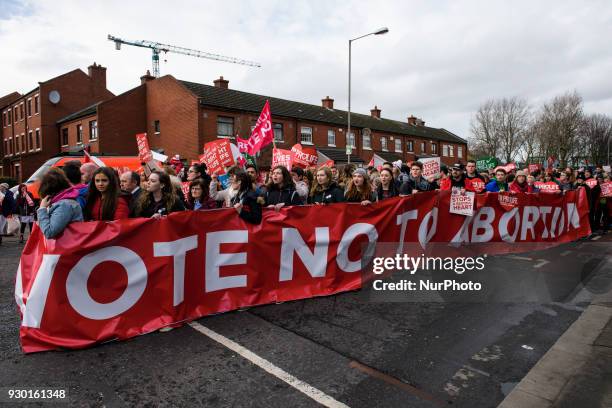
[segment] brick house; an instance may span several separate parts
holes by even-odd
[[[333,99],[325,97],[320,106],[302,103],[229,89],[227,80],[222,77],[214,81],[214,86],[177,80],[169,75],[146,82],[147,117],[146,126],[151,148],[163,148],[167,154],[180,154],[182,158],[194,159],[200,154],[205,143],[220,137],[233,139],[236,134],[243,138],[248,137],[266,100],[270,101],[277,147],[289,149],[296,143],[314,147],[320,152],[339,163],[346,162],[346,132],[347,112],[333,108]],[[382,118],[380,109],[375,106],[370,115],[351,113],[351,140],[353,147],[351,161],[357,163],[369,162],[374,154],[390,161],[400,159],[408,161],[420,158],[440,155],[442,162],[448,164],[467,159],[467,141],[446,130],[425,126],[424,122],[412,116],[403,122]],[[271,156],[271,146],[267,146],[259,160],[260,165],[269,165]],[[136,150],[135,140],[132,144]]]
[[[88,75],[79,68],[38,84],[36,88],[22,95],[16,95],[0,104],[0,111],[2,115],[2,144],[0,148],[0,156],[2,160],[2,175],[9,176],[22,181],[35,171],[50,157],[60,152],[60,143],[56,123],[58,119],[100,101],[108,100],[114,96],[106,87],[106,68],[94,63],[88,67]]]

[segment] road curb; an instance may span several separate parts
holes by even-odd
[[[552,407],[564,388],[596,351],[595,342],[612,317],[612,294],[609,293],[595,298],[582,314],[568,329],[500,404],[497,408],[539,408]]]

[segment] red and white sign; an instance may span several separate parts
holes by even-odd
[[[189,188],[190,182],[182,182],[181,185],[181,189],[185,200],[187,200],[189,196]]]
[[[225,168],[235,165],[235,161],[232,152],[230,142],[226,139],[220,139],[205,144],[204,149],[204,154],[202,158],[207,167],[209,174],[225,174]]]
[[[293,156],[292,151],[288,150],[275,148],[273,149],[272,162],[272,168],[279,166],[285,166],[290,171],[292,167],[292,162]]]
[[[612,182],[605,182],[600,185],[601,189],[601,196],[604,197],[612,197]]]
[[[296,167],[307,168],[312,166],[316,166],[318,159],[318,154],[314,148],[303,148],[300,144],[296,144],[291,148],[293,163]]]
[[[560,190],[559,186],[557,183],[550,181],[552,182],[534,182],[534,186],[540,190],[540,192],[548,193],[552,193],[559,192]]]
[[[322,167],[328,167],[330,168],[335,165],[335,161],[330,159],[322,163],[318,166],[319,168]]]
[[[271,115],[269,101],[266,101],[261,113],[252,132],[250,137],[247,142],[247,153],[252,156],[253,156],[265,146],[273,142],[274,138],[274,133],[271,120]]]
[[[470,181],[473,187],[475,192],[479,193],[485,190],[486,187],[485,182],[478,178],[472,178],[474,179],[470,179]]]
[[[507,212],[500,205],[497,193],[478,194],[473,218],[450,214],[450,192],[429,192],[384,200],[369,206],[341,204],[282,208],[279,212],[264,209],[262,224],[246,224],[233,209],[178,212],[159,220],[135,219],[106,222],[71,223],[57,239],[45,239],[37,225],[23,250],[16,278],[15,297],[21,317],[20,338],[23,351],[27,353],[62,348],[78,349],[113,340],[123,340],[204,316],[250,306],[321,296],[358,289],[362,286],[361,262],[363,243],[397,242],[400,254],[404,243],[417,243],[425,248],[429,242],[474,243],[496,242],[494,253],[518,251],[516,243],[540,242],[547,246],[573,241],[590,233],[587,198],[583,188],[563,195],[519,195],[516,210]]]
[[[586,185],[590,187],[591,188],[595,187],[597,184],[597,180],[595,178],[591,178],[585,181]]]
[[[505,192],[500,192],[498,195],[498,199],[500,206],[508,211],[509,211],[516,207],[519,203],[518,197],[515,195],[511,193]]]
[[[437,176],[440,172],[440,157],[436,157],[432,158],[422,158],[417,160],[423,164],[423,170],[422,174],[425,179],[431,176]]]
[[[467,191],[463,193],[457,188],[453,188],[452,190],[449,209],[450,213],[468,216],[472,216],[474,211],[475,193]]]
[[[528,171],[530,174],[536,172],[540,170],[541,166],[540,164],[529,164],[528,169]]]
[[[496,172],[498,169],[502,169],[505,170],[506,173],[509,173],[517,168],[516,164],[514,163],[510,163],[503,166],[497,166],[495,169]]]
[[[151,151],[148,143],[147,134],[145,133],[136,134],[136,139],[138,150],[139,157],[141,162],[147,163],[153,159]]]
[[[248,152],[249,141],[241,138],[238,136],[236,136],[236,140],[238,148],[240,152],[240,153],[244,153]]]

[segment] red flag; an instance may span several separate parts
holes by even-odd
[[[236,134],[236,139],[238,150],[239,148],[240,153],[243,153],[248,152],[249,141],[247,138],[246,140],[241,138],[237,135]]]
[[[371,160],[368,164],[368,167],[373,167],[374,165],[374,159],[373,156]]]
[[[274,133],[271,120],[271,115],[269,101],[266,102],[259,117],[248,141],[247,152],[249,155],[253,156],[264,147],[272,142],[274,138]]]

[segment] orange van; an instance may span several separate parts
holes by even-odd
[[[62,167],[66,162],[79,160],[82,164],[85,160],[85,156],[82,154],[71,154],[67,155],[62,155],[54,157],[48,160],[35,172],[28,179],[25,183],[27,186],[29,192],[31,192],[35,199],[39,198],[38,194],[39,180],[44,173],[49,169],[53,167]],[[141,162],[138,156],[107,156],[101,155],[95,157],[102,161],[107,167],[111,167],[117,170],[119,174],[121,174],[126,171],[142,171],[142,167]],[[16,191],[17,186],[13,187]]]

